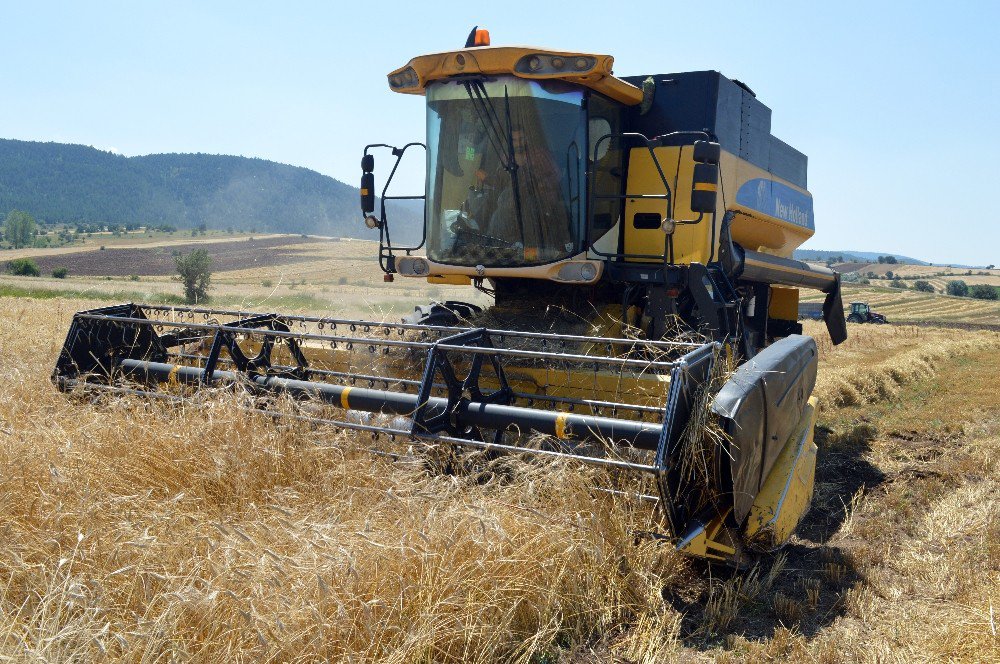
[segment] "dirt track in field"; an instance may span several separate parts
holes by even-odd
[[[309,261],[316,258],[302,245],[324,243],[322,239],[290,236],[211,243],[191,243],[149,248],[111,248],[33,257],[43,275],[59,267],[67,268],[71,276],[169,276],[176,272],[174,255],[178,252],[185,254],[196,249],[206,249],[212,259],[212,269],[217,272],[258,267],[264,267]]]

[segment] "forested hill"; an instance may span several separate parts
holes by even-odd
[[[13,209],[25,210],[45,223],[171,224],[183,229],[205,224],[210,228],[252,230],[260,232],[304,233],[372,239],[372,232],[362,225],[357,188],[311,170],[254,158],[201,154],[161,154],[126,157],[85,146],[0,139],[0,217]],[[394,211],[392,221],[412,228],[419,218],[419,208]]]

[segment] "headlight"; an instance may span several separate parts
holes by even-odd
[[[400,257],[396,259],[396,269],[398,273],[404,276],[425,276],[429,274],[429,265],[427,260],[421,257]]]
[[[566,282],[591,282],[597,278],[598,274],[598,268],[593,262],[569,262],[561,265],[555,276],[555,280]]]
[[[515,66],[515,72],[532,75],[557,75],[565,71],[570,71],[574,76],[587,74],[597,66],[596,58],[589,56],[575,56],[569,62],[573,68],[568,66],[565,56],[538,53],[524,56],[518,60]]]
[[[388,82],[393,89],[416,87],[419,82],[419,78],[415,70],[411,67],[408,67],[400,72],[392,74],[388,76]]]

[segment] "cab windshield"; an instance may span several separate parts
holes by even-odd
[[[559,81],[531,81],[509,76],[456,79],[434,82],[427,87],[428,127],[427,255],[431,260],[454,265],[517,266],[549,263],[580,252],[585,210],[586,121],[581,88]]]

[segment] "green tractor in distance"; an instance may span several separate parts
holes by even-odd
[[[850,305],[850,312],[847,317],[847,322],[852,323],[861,323],[884,324],[888,322],[885,316],[871,310],[867,302],[852,302]]]

